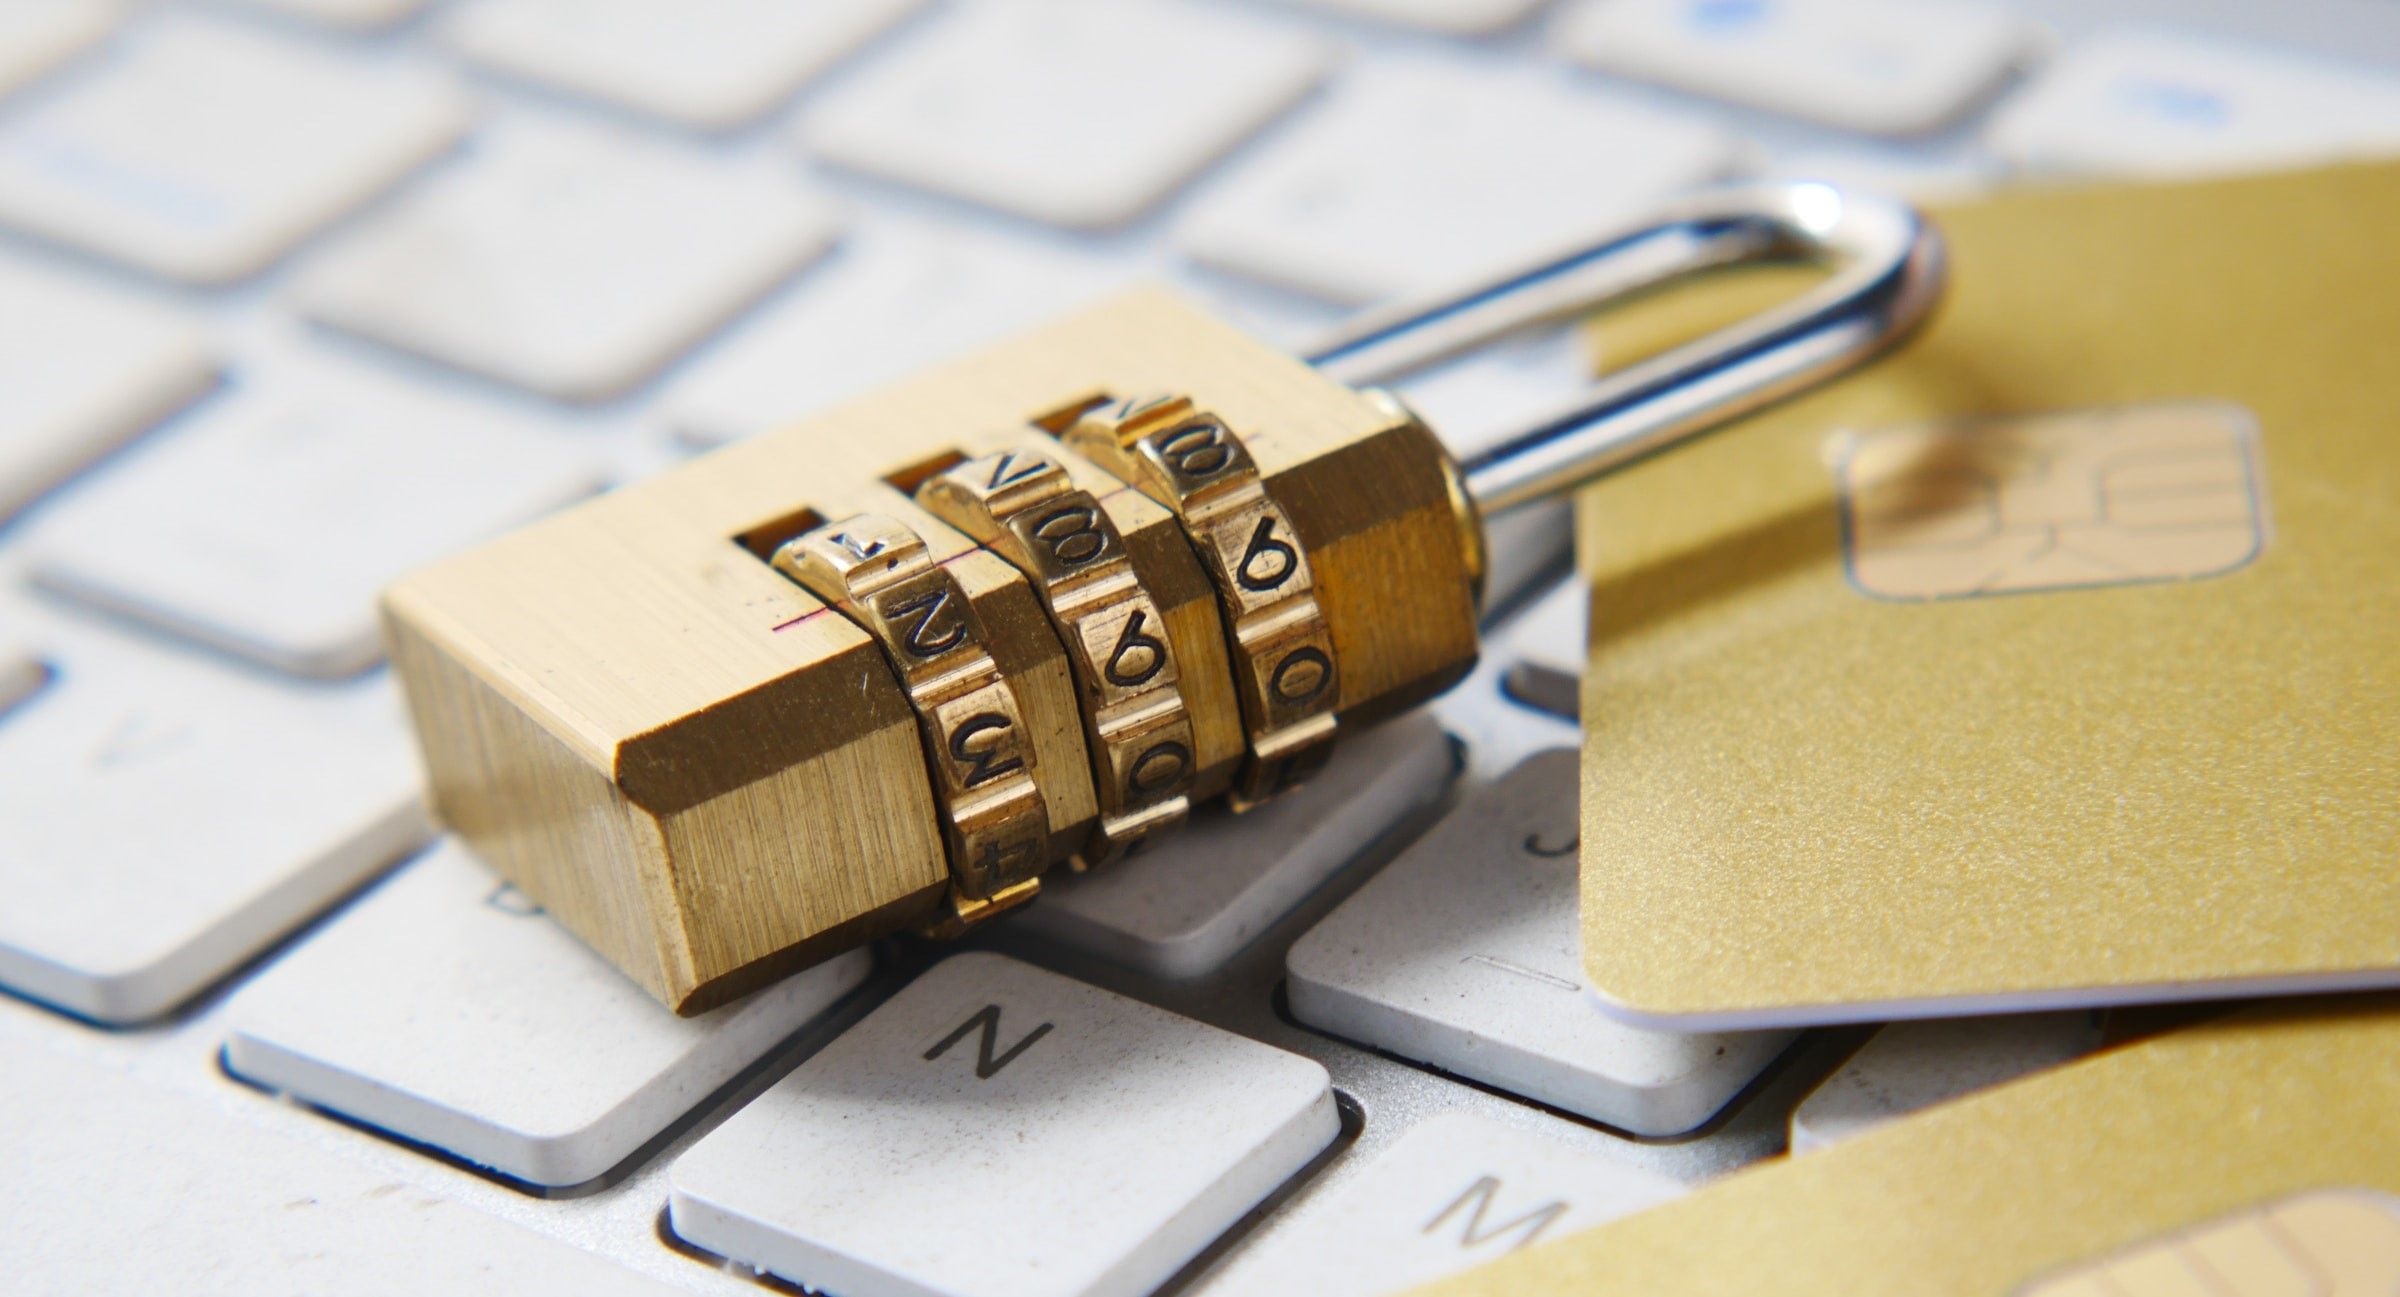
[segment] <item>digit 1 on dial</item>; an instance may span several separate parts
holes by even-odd
[[[1060,435],[1068,447],[1086,455],[1177,512],[1213,579],[1225,617],[1250,750],[1229,799],[1239,811],[1300,781],[1324,763],[1334,734],[1339,693],[1331,637],[1317,602],[1305,548],[1238,434],[1183,395],[1162,395],[1104,404],[1082,414]]]
[[[1160,609],[1140,580],[1119,532],[1096,498],[1074,484],[1053,450],[1030,442],[957,464],[918,486],[919,504],[995,551],[1025,574],[1054,622],[1077,680],[1101,813],[1081,859],[1092,865],[1121,855],[1146,837],[1187,817],[1194,762],[1193,726]]]
[[[905,524],[882,514],[860,514],[812,530],[782,545],[771,558],[775,567],[847,615],[875,638],[899,675],[917,715],[929,766],[936,772],[957,912],[1015,904],[1034,895],[1046,860],[1047,804],[1035,777],[1036,756],[1016,693],[988,652],[981,620],[954,575],[932,561],[922,539]]]

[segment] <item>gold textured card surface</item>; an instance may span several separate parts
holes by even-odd
[[[2400,1001],[2345,997],[2276,1005],[2151,1039],[1929,1110],[1828,1148],[1738,1172],[1683,1199],[1520,1253],[1421,1292],[1426,1297],[1575,1293],[1823,1297],[2387,1297],[2400,1289]]]
[[[1590,986],[1609,1010],[1652,1025],[1737,1028],[2400,984],[2400,238],[2400,167],[2377,165],[2198,184],[2021,192],[1937,212],[1953,251],[1953,295],[1920,339],[1868,371],[1597,485],[1579,501],[1581,563],[1592,583],[1582,816],[1584,958]],[[1624,350],[1692,304],[1665,299],[1601,329]]]

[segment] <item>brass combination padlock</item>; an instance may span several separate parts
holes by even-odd
[[[1906,207],[1797,184],[1707,194],[1641,229],[1471,293],[1362,323],[1309,364],[1274,352],[1162,292],[1143,291],[603,497],[410,576],[386,594],[386,631],[422,745],[436,813],[511,881],[671,1007],[694,1013],[870,937],[907,927],[954,932],[1033,897],[1047,868],[1114,860],[1219,795],[1245,807],[1308,777],[1344,733],[1436,695],[1473,666],[1485,515],[1543,497],[1857,363],[1913,324],[1939,292],[1939,243]],[[1351,385],[1406,372],[1520,328],[1692,271],[1768,257],[1835,262],[1824,285],[1770,315],[1615,374],[1559,415],[1462,466],[1392,397]]]

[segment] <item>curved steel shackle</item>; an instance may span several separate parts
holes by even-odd
[[[1810,182],[1742,186],[1702,192],[1672,205],[1640,227],[1467,291],[1371,313],[1347,326],[1309,355],[1310,362],[1352,387],[1383,383],[1528,327],[1558,320],[1698,271],[1766,260],[1832,261],[1838,267],[1826,281],[1791,302],[1600,378],[1595,385],[1460,465],[1468,495],[1484,518],[1550,497],[1853,368],[1906,334],[1939,299],[1944,275],[1943,246],[1938,231],[1906,203]]]

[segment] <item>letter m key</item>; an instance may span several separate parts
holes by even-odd
[[[988,1004],[923,1054],[924,1061],[934,1061],[971,1032],[980,1030],[975,1068],[978,1079],[989,1080],[1054,1028],[1052,1023],[1043,1022],[1001,1053],[997,1052],[1001,1011],[999,1004]]]
[[[1487,1224],[1486,1218],[1501,1187],[1501,1180],[1485,1174],[1480,1177],[1430,1221],[1420,1233],[1431,1235],[1455,1214],[1465,1213],[1464,1229],[1458,1234],[1458,1246],[1463,1249],[1512,1235],[1516,1236],[1503,1250],[1512,1251],[1531,1243],[1569,1208],[1567,1203],[1554,1200],[1508,1220]]]

